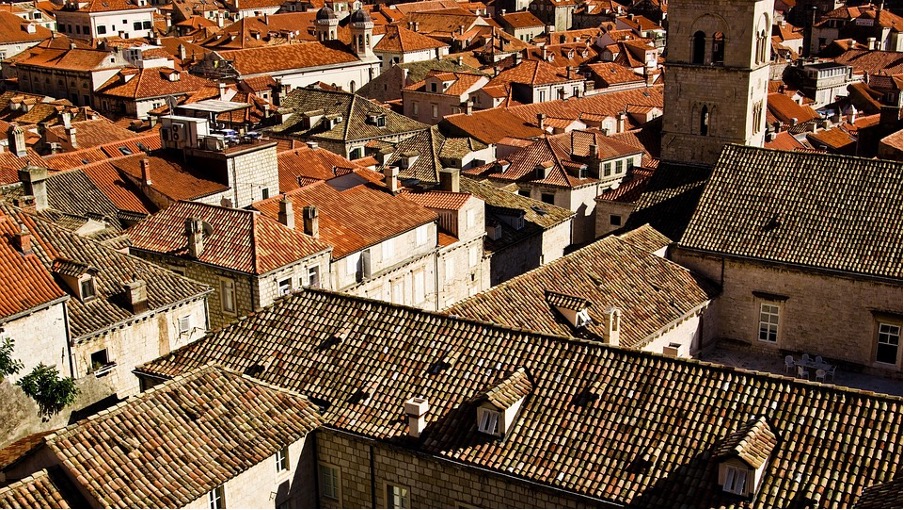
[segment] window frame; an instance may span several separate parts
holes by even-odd
[[[289,447],[285,446],[279,450],[274,454],[274,458],[276,470],[277,474],[283,474],[287,473],[290,469],[289,456]]]
[[[740,496],[747,496],[747,481],[750,474],[749,470],[748,470],[734,466],[726,466],[725,481],[722,486],[723,491]]]
[[[321,462],[318,462],[317,471],[318,488],[320,497],[336,501],[342,502],[341,491],[341,468],[335,465]],[[329,474],[332,485],[332,491],[327,491],[324,481],[324,474]]]
[[[97,288],[96,283],[94,277],[90,276],[88,278],[80,279],[78,283],[79,285],[79,296],[82,301],[86,301],[95,298],[97,295]]]
[[[212,510],[217,509],[226,509],[225,487],[224,485],[220,485],[208,492],[208,508]]]
[[[900,353],[901,325],[887,320],[878,320],[876,330],[876,353],[874,357],[874,362],[883,365],[893,366],[897,365]],[[894,349],[894,360],[890,362],[880,360],[880,353],[883,345],[891,347],[892,343],[882,342],[883,334],[891,338],[892,336],[896,337],[896,344],[893,345]],[[891,332],[883,332],[883,326],[887,326],[889,328],[893,328],[897,330],[893,336]]]
[[[486,434],[497,436],[501,435],[500,411],[489,409],[485,407],[478,407],[478,418],[477,427],[479,432]]]
[[[222,311],[227,314],[236,315],[237,311],[236,294],[235,281],[227,278],[220,278],[220,302]],[[226,298],[227,294],[232,297],[230,306],[227,306],[227,300]]]
[[[397,485],[387,482],[385,485],[385,495],[386,499],[384,507],[390,509],[406,509],[411,508],[411,491],[407,486]],[[399,489],[400,491],[404,491],[404,494],[400,494],[398,497],[400,501],[397,507],[395,489]]]
[[[782,303],[774,301],[763,300],[758,302],[757,317],[757,330],[756,337],[758,341],[768,343],[774,345],[778,344],[780,337],[780,330],[782,322]],[[771,321],[764,322],[764,314],[775,317],[775,321],[774,325]],[[774,326],[774,339],[769,339],[769,333],[772,329]],[[764,311],[764,307],[769,307],[774,308],[774,312],[770,311]],[[763,329],[763,324],[767,324],[767,330]],[[764,330],[766,333],[766,338],[763,337]]]
[[[191,319],[191,315],[186,315],[178,318],[177,323],[178,335],[188,334],[192,331]],[[184,322],[185,326],[182,326]]]
[[[293,290],[291,277],[285,279],[277,281],[277,291],[280,296],[284,296],[290,294]]]

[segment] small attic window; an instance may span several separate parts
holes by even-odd
[[[481,401],[477,408],[477,427],[479,432],[499,437],[503,437],[513,427],[515,419],[525,400],[534,388],[524,368],[520,368],[501,381],[481,396]]]
[[[741,468],[728,466],[726,469],[726,474],[725,481],[723,484],[723,490],[727,492],[742,496],[746,495],[747,491],[746,489],[747,485],[748,470]]]
[[[719,460],[718,483],[724,492],[744,497],[749,497],[756,493],[777,444],[777,438],[764,416],[750,420],[727,436],[717,448],[714,457]]]
[[[499,435],[499,413],[500,412],[484,408],[478,408],[478,430],[482,433],[494,435]]]
[[[93,276],[89,276],[85,279],[80,281],[80,297],[83,301],[92,298],[96,297],[96,291],[95,280]]]

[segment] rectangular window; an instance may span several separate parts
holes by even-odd
[[[290,293],[292,289],[291,286],[291,279],[286,279],[278,282],[278,291],[279,295],[285,295]]]
[[[617,160],[615,163],[615,172],[617,176],[623,172],[623,167],[624,161],[622,160]]]
[[[416,241],[416,246],[422,246],[427,243],[428,225],[422,225],[416,229],[415,233]]]
[[[477,246],[471,246],[469,249],[469,267],[473,268],[473,267],[477,265],[479,261],[479,254]]]
[[[450,257],[445,259],[445,281],[450,282],[454,278],[455,270],[454,272],[455,266],[454,259]]]
[[[86,300],[92,298],[96,295],[95,283],[93,278],[89,278],[80,282],[80,291],[82,300]]]
[[[351,276],[352,275],[356,275],[358,270],[358,264],[361,254],[360,256],[360,252],[349,255],[346,259],[346,274]]]
[[[746,470],[728,466],[727,468],[725,482],[723,486],[724,491],[739,495],[746,495],[746,488],[747,472]]]
[[[761,341],[776,342],[779,322],[779,314],[780,310],[778,304],[768,303],[761,303],[760,310],[758,339]]]
[[[275,462],[277,473],[285,471],[289,470],[289,461],[288,456],[289,454],[288,447],[285,447],[276,452],[275,457]]]
[[[221,280],[221,305],[224,312],[232,313],[236,313],[235,298],[235,288],[233,280]]]
[[[191,315],[181,317],[178,321],[179,335],[185,334],[191,332]]]
[[[517,193],[521,196],[528,197],[528,199],[531,195],[530,190],[519,189]]]
[[[541,201],[548,204],[554,204],[554,194],[548,193],[542,193],[541,196]]]
[[[436,119],[437,117],[438,119],[438,105],[436,104],[431,104],[432,110],[432,118]]]
[[[387,508],[398,509],[405,509],[410,508],[410,501],[408,489],[404,487],[391,485],[387,484]]]
[[[142,23],[139,21],[137,21],[133,23],[133,29],[136,30],[141,30],[142,28]]]
[[[480,408],[479,411],[479,415],[478,430],[483,433],[498,435],[498,427],[499,413],[490,409]]]
[[[96,28],[97,34],[101,35],[106,34],[107,30],[106,26],[102,25],[98,25]]]
[[[150,21],[144,21],[142,24],[142,28],[147,30],[152,28],[152,22]]]
[[[225,501],[224,486],[221,485],[209,492],[208,495],[209,509],[222,509],[226,508]]]
[[[393,282],[391,286],[392,294],[391,299],[392,303],[399,304],[404,304],[404,281],[401,277]]]
[[[390,261],[394,256],[394,237],[381,243],[382,260],[384,265],[388,265],[388,261]]]
[[[102,349],[102,350],[92,353],[90,358],[91,364],[91,372],[94,372],[98,370],[109,363],[107,351],[106,349]]]
[[[340,490],[341,484],[340,471],[338,467],[320,463],[318,466],[318,474],[320,493],[322,497],[334,500],[340,500]]]
[[[416,116],[419,114],[419,103],[415,101],[416,102],[412,102],[412,113],[415,117]]]
[[[468,228],[472,228],[475,226],[476,222],[476,210],[472,209],[471,209],[467,211],[467,226]]]
[[[613,226],[621,226],[622,222],[622,219],[620,215],[610,215],[610,224]]]
[[[539,102],[543,102],[546,100],[546,96],[545,91],[541,90],[538,94]]]
[[[424,273],[421,269],[413,273],[413,300],[415,305],[422,303],[425,299],[425,282]]]
[[[314,266],[308,268],[307,286],[313,288],[320,288],[319,266]]]
[[[877,362],[889,364],[897,364],[898,350],[900,342],[900,326],[886,323],[879,323],[878,336],[878,344],[876,358]]]

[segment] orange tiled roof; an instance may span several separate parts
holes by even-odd
[[[287,192],[302,187],[308,183],[320,180],[326,180],[358,170],[365,170],[358,165],[337,154],[321,148],[313,149],[305,146],[278,153],[277,157],[279,173],[280,192]]]
[[[501,16],[500,16],[505,23],[515,29],[521,28],[538,27],[545,27],[544,22],[539,19],[529,11],[522,11],[518,12],[507,13]]]
[[[639,75],[629,68],[614,62],[606,62],[604,63],[589,64],[586,68],[592,72],[591,76],[607,86],[612,86],[627,83],[643,82],[644,77]]]
[[[804,123],[819,118],[819,114],[809,106],[801,105],[796,102],[790,97],[782,93],[770,93],[767,97],[767,107],[770,113],[784,124],[789,124],[792,119],[796,119],[796,123]]]
[[[288,192],[284,195],[293,203],[297,230],[303,231],[303,216],[301,212],[305,205],[316,205],[319,210],[320,241],[333,246],[333,259],[340,259],[349,254],[379,243],[422,225],[436,220],[436,214],[412,202],[366,185],[359,185],[340,191],[322,181],[314,184]],[[253,207],[272,219],[278,217],[280,196],[254,203]]]
[[[327,244],[304,234],[302,229],[289,229],[277,221],[253,211],[220,207],[196,202],[177,202],[166,209],[146,219],[128,230],[133,247],[142,251],[188,257],[188,245],[185,223],[188,218],[198,218],[211,226],[213,232],[204,239],[203,250],[197,260],[203,263],[256,275],[268,273],[329,249]]]
[[[336,41],[329,41],[324,43],[316,42],[307,42],[295,44],[236,50],[223,51],[218,53],[224,58],[231,61],[236,70],[243,76],[335,64],[356,62],[360,59],[345,45]]]
[[[160,68],[128,69],[122,70],[98,88],[95,94],[133,99],[144,99],[169,95],[190,93],[210,84],[209,80],[192,75],[186,71],[181,72],[167,67]],[[178,73],[178,79],[174,81],[171,78],[174,73]]]
[[[123,67],[122,65],[108,62],[112,52],[102,50],[77,48],[55,49],[50,48],[36,51],[32,49],[26,51],[30,56],[17,62],[17,66],[33,66],[78,71],[87,71]]]
[[[807,133],[807,140],[817,149],[821,145],[825,145],[828,149],[836,151],[846,149],[856,143],[856,140],[846,131],[837,126],[832,128],[814,133]]]
[[[106,118],[78,122],[72,122],[71,126],[76,129],[75,135],[78,148],[89,148],[117,142],[123,140],[134,139],[137,133],[117,126]],[[59,124],[48,128],[47,127],[48,135],[52,134],[54,137],[62,142],[64,146],[71,147],[64,125]]]
[[[426,191],[424,192],[408,192],[400,194],[401,197],[411,201],[429,209],[448,210],[458,210],[465,205],[472,195],[464,192],[457,193],[448,191]]]
[[[10,12],[0,11],[0,44],[8,44],[25,42],[42,41],[52,36],[51,31],[44,27],[35,23],[30,22]]]
[[[764,143],[765,148],[780,150],[786,150],[790,151],[793,150],[810,148],[800,142],[790,133],[786,131],[776,133],[773,139]]]
[[[419,34],[419,33],[400,26],[388,26],[384,37],[372,48],[376,52],[381,52],[404,53],[429,50],[437,48],[448,47],[448,45],[430,37]]]
[[[14,482],[0,489],[0,506],[7,508],[88,508],[88,503],[60,467],[51,467],[36,472],[20,480]]]

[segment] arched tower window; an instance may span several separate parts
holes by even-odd
[[[761,63],[765,63],[769,61],[768,41],[765,30],[761,30],[758,40],[758,59]]]
[[[709,126],[710,120],[710,116],[708,106],[704,105],[701,111],[700,116],[700,134],[704,136],[708,135]]]
[[[717,32],[713,34],[712,43],[712,57],[711,62],[716,65],[720,65],[724,63],[724,34],[721,32]]]
[[[697,64],[704,64],[705,46],[705,41],[706,37],[704,31],[697,31],[693,36],[692,59],[692,63]]]

